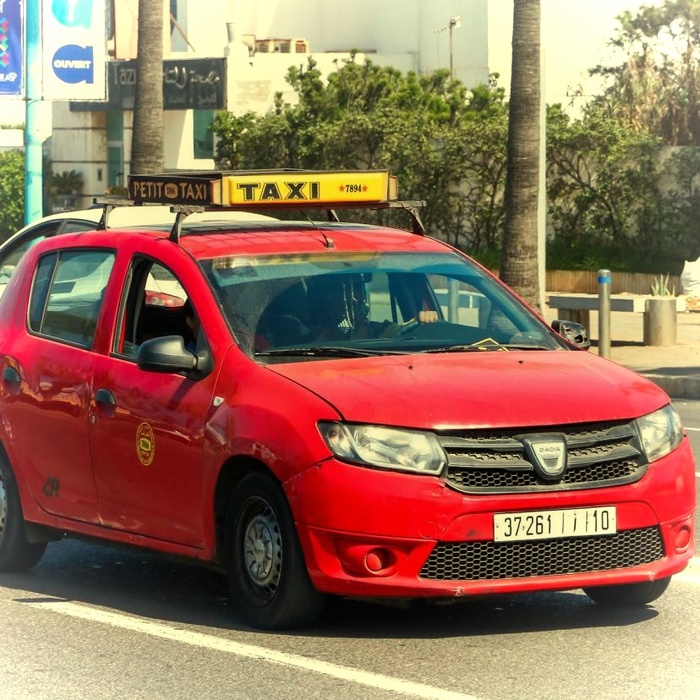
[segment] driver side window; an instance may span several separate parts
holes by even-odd
[[[122,304],[121,331],[116,340],[115,352],[120,355],[135,359],[139,347],[143,342],[152,338],[176,335],[182,336],[186,349],[194,350],[197,343],[196,332],[199,326],[192,321],[197,317],[181,283],[169,269],[147,258],[138,257],[132,263],[129,286],[125,290],[125,300]]]

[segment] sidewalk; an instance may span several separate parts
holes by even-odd
[[[666,347],[645,346],[643,342],[643,314],[631,312],[612,312],[610,327],[611,348],[609,358],[648,377],[667,392],[674,399],[700,399],[700,312],[678,312],[677,317],[677,344]],[[599,320],[597,311],[591,311],[589,332],[592,340],[591,352],[598,353]],[[545,307],[544,316],[550,323],[556,316],[558,310]]]

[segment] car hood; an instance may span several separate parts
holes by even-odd
[[[492,351],[461,353],[408,355],[314,361],[269,365],[269,369],[299,384],[329,402],[346,421],[428,428],[540,426],[636,418],[669,403],[669,397],[649,380],[622,366],[593,354],[580,351]]]

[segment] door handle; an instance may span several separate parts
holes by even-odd
[[[95,399],[96,403],[104,407],[116,408],[116,400],[113,394],[110,390],[103,388],[97,390],[95,394]]]
[[[21,378],[19,372],[16,368],[9,366],[3,367],[2,376],[2,381],[9,394],[13,396],[18,395],[21,387]]]
[[[110,390],[103,388],[97,390],[94,397],[96,406],[96,411],[91,414],[91,423],[95,423],[97,419],[97,414],[107,418],[111,418],[115,416],[117,404],[115,396]]]

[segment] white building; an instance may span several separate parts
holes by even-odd
[[[354,51],[359,51],[358,62],[368,58],[377,64],[423,73],[451,68],[454,76],[469,86],[488,81],[488,0],[355,0],[351,3],[332,0],[207,0],[205,13],[201,1],[177,0],[171,42],[165,53],[165,169],[213,169],[212,144],[206,129],[217,108],[240,114],[251,111],[264,113],[272,107],[275,93],[281,92],[290,104],[296,97],[284,78],[290,66],[305,66],[311,55],[326,76]],[[110,89],[108,103],[55,102],[53,110],[52,155],[54,173],[75,170],[84,174],[84,204],[125,184],[129,168],[134,78],[134,64],[110,60],[108,84]],[[111,47],[118,57],[133,55],[133,41],[129,49],[122,40]],[[115,0],[116,5],[136,5],[135,0]]]

